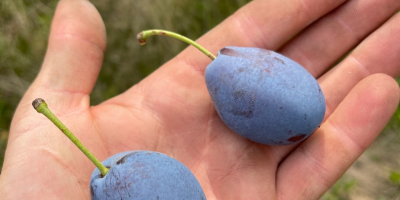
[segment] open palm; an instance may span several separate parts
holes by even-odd
[[[168,154],[188,166],[201,183],[208,199],[317,199],[332,186],[335,182],[372,142],[384,127],[399,103],[399,87],[393,78],[400,74],[400,14],[393,15],[400,7],[400,0],[347,0],[324,1],[311,0],[293,1],[288,0],[274,1],[254,0],[197,41],[214,53],[224,46],[249,46],[276,50],[298,62],[318,79],[327,100],[327,110],[324,122],[316,132],[300,145],[274,146],[261,145],[242,138],[231,131],[220,120],[213,106],[204,81],[204,69],[211,61],[191,46],[145,79],[122,94],[96,106],[89,106],[89,95],[96,81],[102,62],[105,45],[105,30],[99,14],[88,1],[76,0],[62,0],[57,8],[52,27],[48,49],[40,74],[22,99],[13,119],[5,161],[0,180],[0,195],[7,199],[89,199],[89,182],[94,166],[54,125],[43,116],[36,113],[30,104],[36,97],[44,98],[53,111],[87,147],[101,160],[119,152],[131,150],[152,150]],[[329,68],[353,47],[352,52],[332,69]]]

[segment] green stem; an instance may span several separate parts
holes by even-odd
[[[141,32],[137,35],[137,39],[140,44],[143,45],[146,43],[147,39],[149,36],[158,35],[163,35],[175,38],[182,41],[194,46],[202,52],[212,60],[214,60],[216,57],[214,55],[204,48],[197,43],[190,39],[186,37],[176,33],[164,30],[153,29],[151,30],[146,30]]]
[[[104,176],[108,173],[109,169],[104,166],[84,145],[76,138],[60,120],[52,113],[48,107],[46,102],[43,99],[39,98],[33,101],[32,104],[38,113],[40,113],[44,115],[58,127],[75,145],[89,158],[100,171],[103,176]]]

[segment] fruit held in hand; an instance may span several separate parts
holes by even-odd
[[[206,69],[205,74],[206,84],[215,107],[219,115],[226,125],[239,134],[251,140],[259,143],[273,145],[292,144],[303,140],[309,136],[321,123],[324,117],[325,111],[325,99],[319,85],[313,76],[297,63],[275,52],[257,48],[233,47],[226,47],[220,50],[216,58]]]
[[[216,57],[195,42],[183,36],[165,30],[148,30],[138,34],[137,38],[140,44],[144,44],[150,35],[164,35],[176,38],[193,45],[213,60],[205,72],[205,79],[208,90],[217,112],[224,123],[236,133],[257,143],[272,145],[282,145],[293,144],[303,141],[313,133],[323,121],[325,110],[325,99],[321,89],[314,77],[301,66],[292,60],[275,52],[259,48],[237,47],[226,47],[220,50]]]
[[[95,200],[118,199],[123,200],[134,199],[170,199],[185,200],[189,199],[198,200],[206,200],[205,195],[198,181],[188,168],[180,162],[164,154],[150,151],[131,151],[119,153],[108,158],[102,163],[92,154],[89,151],[48,108],[46,103],[43,99],[37,98],[32,103],[33,107],[40,113],[44,115],[56,125],[97,167],[92,174],[90,184],[90,189],[91,199]]]
[[[148,151],[131,151],[117,154],[109,158],[102,162],[105,166],[110,167],[108,174],[103,177],[99,170],[95,169],[91,177],[90,187],[92,199],[164,199],[185,200],[189,199],[198,200],[205,200],[206,198],[195,176],[180,162],[166,155],[160,153]]]

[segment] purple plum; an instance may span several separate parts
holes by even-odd
[[[178,200],[206,200],[205,195],[197,179],[187,167],[180,162],[173,158],[161,153],[149,151],[129,151],[113,155],[101,163],[110,169],[104,177],[97,168],[92,173],[90,185],[91,200],[107,200],[126,199],[167,200],[171,199]]]
[[[231,129],[238,134],[255,142],[270,145],[285,145],[298,143],[306,139],[319,127],[323,120],[326,107],[324,95],[316,79],[306,70],[296,62],[276,52],[258,48],[238,47],[225,47],[219,51],[217,56],[206,69],[205,74],[206,84],[216,110],[223,122]]]

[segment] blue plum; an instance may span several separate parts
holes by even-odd
[[[223,122],[231,129],[238,134],[255,142],[270,145],[286,145],[301,142],[311,135],[319,126],[323,120],[326,107],[324,95],[315,78],[296,62],[278,53],[260,48],[238,47],[225,47],[219,51],[216,58],[206,69],[205,74],[206,84],[216,110]]]
[[[103,177],[97,167],[93,172],[91,177],[90,188],[91,198],[100,200],[103,199],[130,199],[167,200],[171,199],[178,200],[206,200],[205,195],[198,181],[188,168],[180,162],[164,154],[150,151],[129,151],[114,155],[102,162],[105,166],[110,168],[109,172]]]

